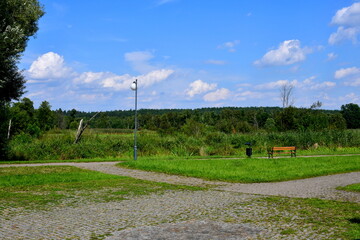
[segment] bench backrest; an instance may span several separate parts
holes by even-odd
[[[273,152],[274,151],[281,150],[296,150],[296,147],[294,146],[290,146],[292,147],[272,147]]]

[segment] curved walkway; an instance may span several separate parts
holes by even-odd
[[[161,173],[150,172],[123,168],[115,166],[116,162],[92,162],[88,163],[55,163],[33,164],[22,164],[0,165],[0,167],[23,166],[63,165],[68,165],[115,175],[127,176],[139,179],[158,182],[164,182],[172,184],[176,184],[196,186],[208,186],[218,190],[243,193],[280,196],[304,198],[316,198],[334,200],[354,202],[360,203],[360,193],[342,191],[340,190],[336,190],[337,187],[356,183],[360,183],[360,172],[355,172],[325,176],[296,180],[280,182],[266,183],[252,183],[248,184],[238,183],[232,183],[216,181],[209,181],[197,178],[172,175]]]

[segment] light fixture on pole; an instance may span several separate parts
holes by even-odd
[[[134,160],[137,160],[137,79],[131,84],[130,88],[134,91],[135,91],[135,116],[134,133]]]

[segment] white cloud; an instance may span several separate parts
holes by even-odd
[[[226,49],[230,52],[234,52],[236,51],[235,47],[241,42],[239,40],[236,40],[232,41],[226,42],[218,46],[218,48],[222,49]]]
[[[343,8],[337,11],[335,15],[332,19],[332,23],[335,24],[339,25],[356,26],[360,26],[360,2],[357,2],[348,7]]]
[[[255,65],[260,66],[271,66],[284,65],[288,65],[303,61],[306,59],[306,54],[310,53],[310,50],[307,48],[301,48],[301,44],[299,40],[287,40],[283,42],[282,42],[277,49],[267,52],[261,59],[254,62]]]
[[[69,77],[74,75],[74,74],[73,70],[65,65],[65,62],[63,57],[53,52],[49,52],[39,57],[31,64],[30,68],[27,72],[30,78],[39,79],[56,79]]]
[[[112,73],[106,72],[100,72],[96,73],[92,72],[86,72],[82,74],[78,77],[74,79],[74,82],[78,84],[88,84],[92,83],[100,86],[104,88],[110,88],[116,91],[121,91],[129,89],[132,82],[138,79],[138,84],[139,88],[148,87],[154,84],[162,81],[168,78],[174,71],[170,69],[162,69],[160,70],[155,70],[143,75],[136,76],[132,76],[128,74],[121,75],[117,75]]]
[[[340,102],[350,102],[355,103],[360,101],[360,96],[356,95],[358,94],[352,93],[350,93],[344,96],[339,98],[340,100]]]
[[[290,84],[296,88],[307,90],[309,89],[311,90],[315,90],[331,88],[336,86],[335,82],[328,81],[322,82],[318,82],[312,81],[317,78],[314,76],[312,76],[302,81],[294,80],[291,81],[287,80],[280,80],[263,84],[262,84],[255,86],[255,89],[262,90],[280,89],[281,87],[282,86],[286,84]]]
[[[90,83],[113,76],[115,76],[114,74],[107,72],[85,72],[81,74],[81,75],[74,79],[74,82],[77,83]]]
[[[312,81],[316,79],[316,77],[314,76],[312,76],[308,78],[301,82],[302,81],[296,81],[296,83],[294,85],[295,87],[306,90],[310,89],[311,90],[316,90],[327,89],[332,88],[336,86],[336,84],[337,83],[329,81],[319,82]]]
[[[134,69],[135,70],[141,73],[147,73],[147,72],[155,70],[155,67],[151,65],[150,65],[148,61],[155,57],[153,55],[151,52],[145,51],[136,51],[134,52],[125,53],[124,55],[125,61],[129,62]]]
[[[313,84],[312,86],[310,86],[311,91],[312,90],[316,90],[320,89],[331,88],[336,86],[336,83],[335,82],[325,81],[325,82]]]
[[[196,80],[190,84],[190,88],[186,90],[186,94],[190,97],[192,97],[196,95],[200,94],[213,90],[217,87],[217,84],[209,84],[200,80]]]
[[[332,33],[329,38],[328,42],[332,45],[339,43],[346,40],[351,40],[353,44],[357,43],[357,36],[360,32],[360,2],[356,2],[350,6],[341,9],[336,12],[335,16],[333,16],[331,23],[339,26],[336,33]]]
[[[360,74],[360,69],[356,67],[353,67],[349,68],[343,68],[341,69],[336,71],[334,75],[335,80],[336,79],[339,79],[344,78],[349,76],[354,75]]]
[[[260,85],[255,86],[255,89],[261,90],[262,89],[274,89],[279,88],[284,85],[286,84],[290,84],[295,85],[297,84],[297,80],[294,80],[290,82],[291,81],[285,80],[279,80],[277,81],[271,82],[263,84],[258,84]]]
[[[329,38],[328,43],[329,41],[329,44],[333,45],[337,43],[339,43],[346,40],[351,40],[354,44],[357,43],[357,36],[360,31],[360,29],[358,28],[345,28],[342,26],[340,26],[337,31],[336,33],[332,33]]]
[[[227,99],[230,95],[230,91],[228,89],[222,88],[212,92],[211,92],[205,95],[203,98],[206,101],[214,102],[215,101],[223,100]]]
[[[226,61],[218,60],[208,60],[204,63],[216,65],[225,65],[226,63]]]
[[[344,84],[347,86],[351,86],[356,87],[360,86],[360,77],[356,77],[358,78],[355,78],[345,82]]]
[[[235,99],[235,100],[240,101],[244,101],[250,99],[258,99],[262,98],[265,94],[260,92],[246,91],[236,94]]]
[[[327,56],[328,57],[327,60],[330,61],[331,61],[337,58],[337,55],[334,53],[328,53]]]

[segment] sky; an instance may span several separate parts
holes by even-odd
[[[278,0],[123,0],[86,0],[40,0],[46,13],[39,21],[39,30],[34,38],[30,39],[19,65],[27,80],[25,97],[31,98],[37,108],[42,101],[48,101],[53,109],[88,111],[134,110],[134,92],[129,88],[132,82],[138,78],[138,108],[157,109],[220,107],[281,106],[280,89],[284,84],[291,84],[293,88],[292,102],[295,107],[310,107],[314,102],[321,101],[323,109],[340,109],[341,105],[352,103],[360,104],[360,1],[348,0],[304,0],[300,1]]]

